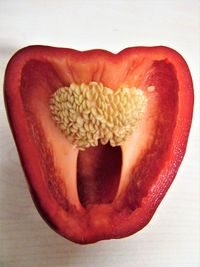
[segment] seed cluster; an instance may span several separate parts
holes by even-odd
[[[109,142],[111,146],[115,146],[119,145],[126,140],[128,136],[132,134],[138,123],[142,118],[147,100],[142,91],[134,87],[130,88],[122,88],[115,91],[107,87],[104,87],[102,83],[91,82],[88,84],[84,84],[78,85],[73,83],[68,87],[59,88],[52,96],[50,100],[50,108],[53,118],[58,126],[69,140],[78,148],[83,150],[86,148],[93,146],[97,146],[99,141],[104,145]]]

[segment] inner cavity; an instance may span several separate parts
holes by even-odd
[[[83,151],[79,151],[77,163],[77,186],[79,198],[82,206],[87,207],[91,205],[98,204],[106,204],[111,203],[114,199],[117,192],[120,180],[121,173],[122,157],[121,149],[119,146],[115,147],[110,146],[110,144],[102,145],[100,144],[96,147],[92,147],[87,149]]]

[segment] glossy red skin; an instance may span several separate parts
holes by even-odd
[[[56,231],[65,237],[75,242],[83,244],[92,243],[104,239],[119,238],[133,234],[143,228],[150,220],[174,179],[185,153],[192,117],[194,96],[191,76],[186,63],[182,57],[175,51],[166,47],[142,47],[128,48],[115,55],[109,52],[102,50],[94,50],[83,52],[76,51],[71,49],[56,48],[41,46],[30,46],[19,51],[13,56],[8,65],[5,76],[4,90],[6,107],[10,124],[15,140],[20,157],[22,165],[26,175],[34,201],[41,214],[54,229]],[[148,193],[142,200],[141,206],[137,208],[127,217],[120,213],[119,218],[111,225],[102,230],[90,230],[83,234],[77,225],[77,221],[86,214],[78,215],[69,220],[69,215],[58,204],[55,199],[51,196],[43,179],[40,179],[43,175],[37,155],[38,151],[29,137],[29,133],[24,111],[22,100],[20,96],[20,90],[21,72],[26,63],[31,59],[38,59],[45,62],[52,59],[57,60],[61,60],[66,54],[85,62],[93,58],[97,60],[103,58],[109,61],[120,61],[122,56],[126,59],[135,56],[139,58],[148,57],[154,60],[159,60],[166,59],[174,66],[179,87],[178,98],[178,111],[177,118],[170,149],[159,174],[148,189]],[[116,88],[115,81],[111,81],[110,87]],[[70,231],[64,230],[70,226]],[[90,82],[87,78],[84,82]],[[95,213],[95,207],[91,214]]]

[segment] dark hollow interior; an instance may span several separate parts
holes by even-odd
[[[122,156],[121,147],[111,147],[109,143],[106,145],[98,145],[97,147],[89,148],[84,151],[80,151],[78,156],[77,165],[77,181],[78,193],[81,204],[85,207],[92,204],[103,204],[112,202],[117,192],[119,184],[121,174]]]

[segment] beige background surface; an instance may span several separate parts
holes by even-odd
[[[0,96],[0,267],[44,267],[85,266],[146,267],[195,267],[200,266],[199,255],[199,246],[200,240],[199,227],[199,97],[199,1],[194,0],[184,1],[143,1],[108,1],[82,1],[72,0],[65,1],[39,0],[22,1],[0,0],[0,81],[2,86],[5,67],[12,54],[20,48],[32,44],[39,44],[68,47],[82,50],[94,48],[102,48],[117,52],[125,47],[141,45],[149,46],[162,44],[173,47],[181,53],[187,61],[193,76],[196,98],[193,124],[186,156],[173,184],[150,224],[136,235],[120,240],[103,241],[89,246],[82,246],[74,244],[57,235],[46,225],[37,212],[31,200],[8,124],[5,111],[2,92]]]

